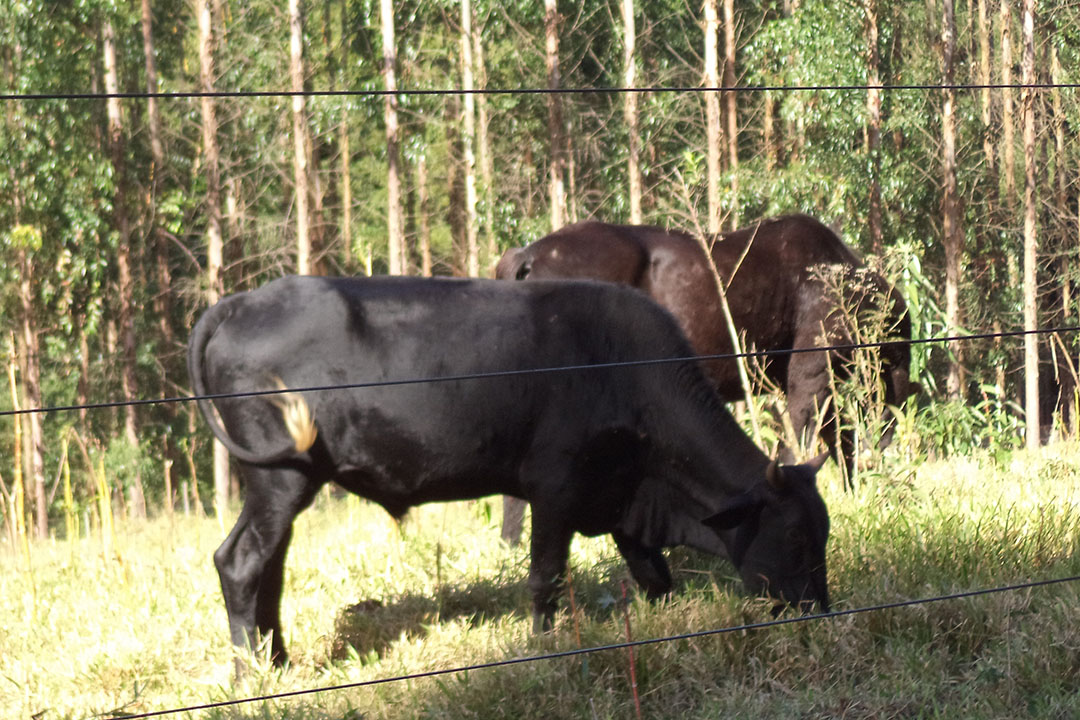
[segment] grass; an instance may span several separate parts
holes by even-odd
[[[225,613],[210,555],[223,536],[215,520],[179,517],[117,527],[119,561],[105,561],[97,538],[33,544],[31,573],[7,544],[0,546],[0,718],[55,720],[143,712],[378,679],[619,642],[626,638],[620,583],[627,574],[610,540],[577,538],[571,555],[575,613],[562,612],[553,634],[531,636],[524,548],[508,548],[499,541],[497,500],[420,507],[400,529],[378,508],[359,500],[322,498],[298,520],[289,557],[283,619],[293,661],[283,672],[257,662],[251,675],[235,683]],[[644,718],[774,717],[779,718],[1063,718],[1080,716],[1080,586],[1064,584],[638,647],[635,667]],[[866,478],[854,494],[844,493],[830,463],[821,482],[834,522],[828,557],[836,610],[1080,573],[1080,445],[1058,444],[1034,454],[1018,452],[1000,463],[986,454],[912,466],[891,455],[883,472]],[[629,718],[635,714],[625,650],[491,668],[203,711],[187,717],[334,720],[389,718]],[[655,638],[770,619],[768,602],[742,596],[727,562],[679,549],[669,554],[681,591],[651,605],[630,586],[629,619],[634,638]]]

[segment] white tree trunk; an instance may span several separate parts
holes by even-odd
[[[1035,71],[1034,28],[1034,0],[1023,0],[1023,49],[1022,68],[1023,84],[1027,87],[1022,91],[1024,156],[1025,164],[1023,299],[1024,329],[1028,331],[1039,329],[1039,322],[1037,308],[1037,275],[1036,178],[1034,92],[1030,86],[1036,82]],[[1026,446],[1030,449],[1038,448],[1040,443],[1038,337],[1033,334],[1026,334],[1024,345],[1025,369],[1025,400]]]
[[[723,136],[721,120],[720,101],[718,92],[705,92],[707,127],[707,175],[708,217],[707,226],[710,234],[720,233],[722,214],[720,195],[720,183]],[[705,0],[704,7],[705,29],[705,56],[704,83],[706,87],[715,88],[720,86],[718,42],[719,23],[716,0]]]
[[[293,95],[291,104],[293,133],[294,157],[293,167],[294,171],[296,219],[296,251],[296,272],[301,275],[311,274],[310,258],[311,252],[309,206],[308,148],[304,90],[303,31],[303,18],[299,0],[289,0],[290,48],[290,82]]]
[[[552,231],[559,229],[566,223],[567,205],[565,182],[566,166],[565,143],[563,130],[562,99],[556,91],[560,89],[561,83],[559,65],[559,17],[556,0],[545,0],[545,58],[548,81],[548,89],[552,91],[548,96],[548,126],[550,145],[549,176],[549,196]]]
[[[942,115],[943,159],[943,228],[946,269],[946,318],[949,334],[956,334],[960,326],[959,287],[963,233],[960,223],[956,168],[955,107],[955,90],[945,88]],[[943,52],[943,83],[950,86],[954,80],[955,28],[954,0],[943,0],[942,42]],[[963,386],[960,342],[952,342],[946,387],[950,399],[961,399]]]
[[[219,156],[216,114],[214,98],[206,94],[214,92],[213,29],[212,10],[207,0],[196,0],[195,11],[197,16],[200,69],[200,91],[204,93],[200,99],[204,164],[207,181],[207,193],[205,198],[207,259],[205,271],[206,275],[207,303],[212,306],[220,299],[223,289],[222,281],[223,245],[221,222]],[[213,463],[214,509],[220,525],[224,527],[224,517],[228,507],[230,480],[229,456],[224,446],[215,438],[213,442]]]
[[[118,319],[122,358],[121,386],[124,399],[133,399],[137,396],[136,360],[134,315],[134,281],[132,271],[131,233],[127,205],[125,157],[122,111],[119,98],[114,96],[119,92],[119,73],[117,64],[115,31],[110,21],[106,20],[102,28],[105,91],[111,96],[106,100],[108,123],[108,139],[115,177],[114,216],[119,237],[116,254],[117,280],[119,300]],[[134,448],[140,446],[135,405],[124,406],[124,432],[127,443]],[[130,490],[129,501],[132,512],[137,517],[146,517],[145,498],[139,474],[138,470]]]
[[[400,161],[400,133],[397,115],[398,100],[396,94],[396,47],[393,5],[392,0],[381,0],[380,9],[383,50],[383,67],[384,85],[387,92],[384,102],[384,115],[388,161],[387,187],[388,191],[388,251],[389,271],[392,276],[406,273],[403,212],[401,198]]]
[[[641,224],[643,220],[642,209],[642,180],[640,166],[640,146],[638,109],[639,94],[634,91],[636,87],[636,37],[634,0],[622,0],[622,10],[624,25],[624,87],[629,91],[624,94],[623,114],[628,136],[628,186],[630,213],[630,223]]]
[[[731,228],[737,228],[740,223],[738,193],[739,195],[738,161],[737,93],[733,90],[726,91],[726,138],[728,146],[728,168],[731,175],[731,190],[732,194],[731,211]],[[725,61],[724,66],[724,86],[733,89],[737,81],[735,69],[736,53],[736,44],[734,10],[734,0],[724,0]]]
[[[462,26],[461,38],[462,58],[462,78],[464,94],[464,131],[463,135],[465,198],[465,222],[467,249],[467,276],[472,277],[479,277],[479,263],[476,164],[475,146],[476,142],[476,105],[474,91],[472,24],[472,8],[470,0],[461,0]]]

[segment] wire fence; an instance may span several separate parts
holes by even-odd
[[[232,399],[280,395],[290,393],[309,393],[489,379],[520,376],[602,370],[619,368],[752,358],[766,359],[777,356],[824,352],[840,352],[900,345],[920,345],[1035,335],[1049,335],[1080,330],[1080,326],[1060,326],[1051,328],[992,332],[913,339],[904,339],[825,345],[802,348],[791,348],[659,358],[639,360],[468,373],[441,376],[320,385],[157,398],[131,399],[104,402],[53,406],[0,411],[0,417],[137,406],[184,403],[205,400]]]
[[[1040,82],[1036,83],[920,83],[891,85],[877,84],[744,85],[722,86],[669,86],[562,88],[492,88],[470,89],[457,88],[425,89],[305,90],[226,91],[116,92],[84,92],[12,93],[0,94],[0,100],[9,101],[134,99],[260,98],[273,97],[326,97],[441,96],[560,95],[706,93],[817,92],[831,91],[848,92],[865,92],[871,90],[886,92],[903,91],[988,90],[1044,90],[1080,88],[1080,83]]]

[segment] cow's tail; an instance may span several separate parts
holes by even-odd
[[[241,446],[231,438],[222,423],[216,408],[208,397],[209,393],[204,370],[205,350],[216,330],[231,315],[227,300],[218,303],[205,312],[192,331],[188,348],[188,367],[193,391],[200,409],[213,434],[235,458],[243,462],[254,464],[271,464],[307,451],[314,444],[317,433],[312,413],[302,394],[293,392],[284,392],[268,396],[271,403],[281,411],[285,427],[294,443],[271,453],[256,453]],[[285,390],[286,386],[280,378],[274,378],[277,390]]]

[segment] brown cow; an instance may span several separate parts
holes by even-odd
[[[769,219],[710,239],[713,261],[725,286],[734,325],[746,337],[746,346],[766,351],[798,350],[823,345],[823,326],[829,343],[850,341],[836,311],[836,305],[814,268],[839,265],[846,274],[857,271],[865,281],[855,304],[865,306],[886,297],[891,303],[889,326],[898,340],[910,339],[910,323],[902,296],[879,275],[863,268],[861,260],[834,232],[817,220],[801,213]],[[649,226],[619,225],[590,221],[567,226],[524,247],[508,250],[497,265],[497,279],[526,280],[562,278],[590,278],[631,285],[645,292],[673,313],[699,355],[732,354],[733,346],[724,318],[714,275],[699,241],[688,233]],[[772,355],[766,366],[766,375],[785,391],[792,425],[804,446],[818,421],[818,412],[829,393],[829,354],[821,352]],[[910,348],[905,342],[883,346],[881,376],[885,381],[885,402],[894,406],[906,399],[914,387],[909,381]],[[735,360],[706,361],[705,369],[723,399],[731,402],[743,397]],[[836,417],[830,412],[822,420],[821,435],[835,456]],[[854,435],[845,429],[840,438],[849,479],[854,465]],[[520,519],[504,526],[504,537],[513,541],[520,532]],[[509,518],[520,517],[524,507],[507,508]],[[833,353],[833,359],[844,360],[843,353]]]

